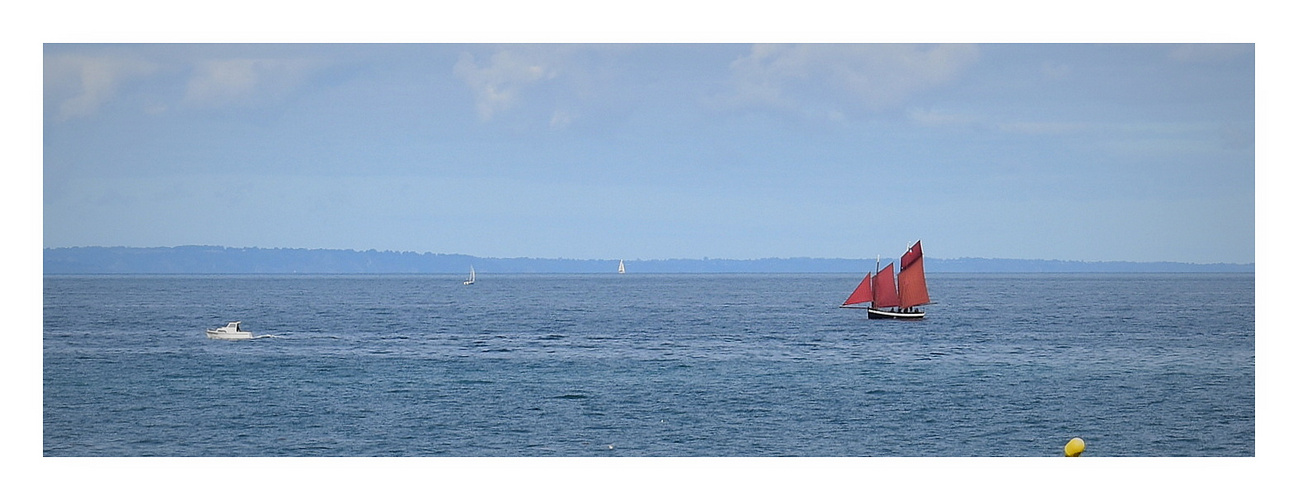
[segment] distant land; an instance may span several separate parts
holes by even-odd
[[[480,273],[616,273],[618,259],[489,258],[465,255],[367,250],[288,249],[236,248],[216,246],[142,247],[76,247],[43,249],[43,273],[48,274],[454,274],[466,273],[471,265]],[[925,258],[925,268],[928,273],[1125,273],[1254,272],[1254,264],[1203,264],[1164,262],[1093,262],[1050,260],[969,258],[946,259]],[[862,273],[875,270],[875,259],[795,258],[744,259],[698,259],[626,260],[627,274],[642,273]]]

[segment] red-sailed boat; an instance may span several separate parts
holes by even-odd
[[[900,269],[895,278],[892,262],[882,269],[877,268],[880,262],[876,261],[876,271],[872,276],[869,272],[840,308],[865,308],[869,319],[923,319],[926,313],[917,307],[930,303],[923,267],[923,257],[920,242],[916,241],[900,259]],[[858,305],[866,303],[871,303],[866,308]]]

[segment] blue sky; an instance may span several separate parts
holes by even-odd
[[[396,250],[500,257],[655,258],[865,257],[900,254],[908,242],[923,238],[928,256],[1247,263],[1255,261],[1255,57],[1253,44],[433,44],[48,44],[43,47],[43,247],[119,245],[144,246],[205,245]]]

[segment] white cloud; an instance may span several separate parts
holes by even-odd
[[[929,109],[912,109],[908,111],[907,115],[911,122],[924,126],[934,127],[947,126],[969,125],[977,122],[976,118],[969,115],[937,111]]]
[[[867,111],[893,109],[903,106],[917,94],[953,81],[980,58],[978,48],[967,45],[830,44],[804,45],[755,45],[749,54],[731,63],[734,91],[726,100],[732,105],[799,109],[827,100],[831,106],[848,106]]]
[[[550,126],[553,129],[562,129],[570,126],[576,117],[573,113],[563,110],[557,110],[551,115]]]
[[[170,109],[174,103],[168,101],[179,85],[183,92],[183,104],[200,107],[239,104],[270,96],[277,96],[297,87],[321,64],[311,59],[242,58],[186,60],[185,55],[191,46],[178,46],[170,50],[152,50],[154,46],[95,48],[61,47],[44,57],[44,80],[47,109],[57,121],[92,115],[114,99],[122,99],[133,89],[142,113],[159,115]],[[190,71],[187,81],[172,78]]]
[[[453,69],[453,74],[467,84],[475,95],[479,117],[485,121],[489,120],[497,113],[508,109],[515,105],[524,88],[541,81],[555,78],[558,72],[536,58],[526,57],[515,52],[506,50],[493,54],[487,64],[480,66],[472,54],[463,54]]]
[[[121,85],[125,82],[147,76],[156,71],[157,65],[136,58],[113,56],[91,56],[79,54],[59,54],[47,56],[44,60],[44,73],[46,97],[50,102],[57,102],[55,118],[61,120],[93,114],[103,105],[116,96]]]
[[[1091,129],[1092,126],[1084,123],[1076,122],[1048,121],[1039,121],[1035,122],[1025,121],[1015,121],[1011,122],[1003,122],[996,125],[1000,131],[1009,133],[1029,135],[1057,135],[1074,133]]]
[[[1212,63],[1228,61],[1240,57],[1253,55],[1253,44],[1182,44],[1173,46],[1169,53],[1169,57],[1175,61],[1195,63]]]
[[[218,106],[236,104],[270,95],[278,95],[299,85],[309,73],[318,66],[315,62],[303,59],[226,59],[201,61],[195,65],[193,77],[187,83],[185,97],[187,103],[202,106]]]
[[[1072,67],[1067,64],[1048,62],[1044,62],[1041,67],[1041,73],[1047,80],[1061,80],[1067,78],[1072,75],[1073,71]]]

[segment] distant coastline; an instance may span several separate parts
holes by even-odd
[[[79,247],[47,248],[43,249],[43,273],[48,275],[67,274],[448,274],[465,273],[471,264],[481,273],[615,273],[619,259],[496,258],[454,254],[356,250],[234,248],[217,246],[179,246],[175,247]],[[925,266],[928,273],[1187,273],[1200,272],[1253,273],[1255,264],[1204,264],[1165,262],[1094,262],[1050,260],[974,258],[938,259],[926,257]],[[797,258],[725,259],[691,259],[626,260],[627,274],[644,273],[861,273],[874,269],[875,259]]]

